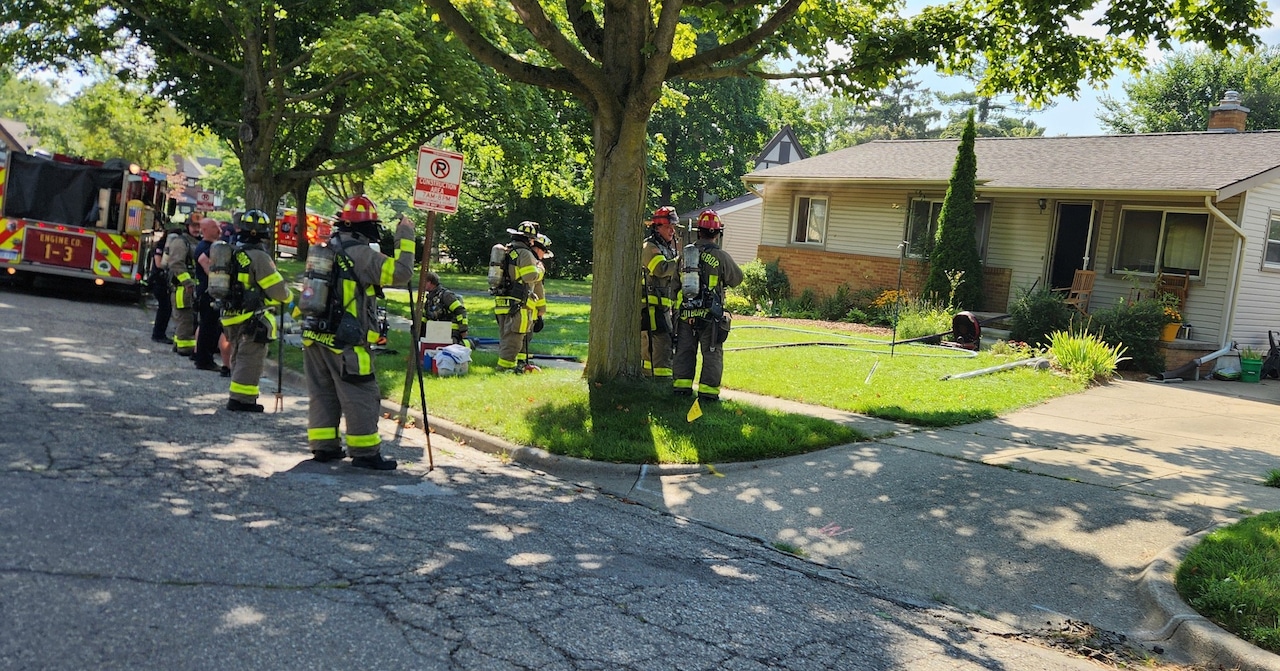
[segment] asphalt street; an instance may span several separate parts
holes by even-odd
[[[802,561],[753,540],[606,495],[435,437],[435,470],[427,473],[420,434],[411,430],[385,451],[403,462],[396,473],[374,473],[311,462],[305,444],[306,399],[296,387],[282,390],[282,412],[273,412],[274,383],[263,380],[265,415],[225,412],[226,381],[149,340],[150,314],[134,305],[50,291],[0,290],[0,584],[0,669],[962,669],[1091,669],[1097,664],[1027,640],[1005,624],[880,587],[848,571]],[[396,433],[392,423],[383,421],[384,439]]]

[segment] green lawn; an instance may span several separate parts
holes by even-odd
[[[589,389],[579,371],[545,367],[541,373],[511,377],[494,374],[495,353],[477,350],[469,377],[439,379],[427,375],[426,391],[430,413],[521,444],[539,446],[554,453],[621,462],[685,463],[748,460],[794,454],[864,438],[841,426],[804,416],[773,413],[730,401],[704,409],[703,418],[688,422],[689,400],[675,399],[667,387],[641,383]],[[810,403],[925,426],[948,426],[986,419],[1063,394],[1080,391],[1083,385],[1051,372],[1021,368],[973,378],[945,381],[939,378],[1011,361],[1006,357],[919,345],[898,345],[891,354],[886,335],[856,335],[840,328],[798,327],[764,319],[739,317],[726,344],[724,387]],[[591,308],[584,302],[557,301],[551,297],[546,328],[534,337],[531,353],[585,358]],[[390,345],[402,354],[378,356],[379,382],[385,396],[398,402],[402,395],[410,343],[406,329],[392,329]],[[497,339],[497,329],[488,295],[467,295],[472,337]],[[407,291],[388,290],[387,310],[408,318]],[[484,277],[443,276],[442,281],[453,289],[484,285]],[[585,283],[569,283],[568,288],[581,296],[590,290]],[[289,365],[301,369],[300,351],[288,354]],[[822,346],[787,346],[801,343],[827,343]],[[414,407],[421,407],[414,384]]]
[[[1181,596],[1202,615],[1239,637],[1267,650],[1280,654],[1280,512],[1271,512],[1252,517],[1210,533],[1188,553],[1176,572],[1176,585]]]

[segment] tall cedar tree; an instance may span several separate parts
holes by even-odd
[[[924,288],[924,296],[934,296],[944,300],[951,297],[951,284],[947,274],[963,273],[952,300],[953,307],[964,310],[975,310],[981,307],[983,296],[982,280],[983,274],[982,264],[976,246],[976,212],[975,208],[977,160],[974,147],[976,134],[974,114],[971,109],[961,138],[956,161],[940,214],[931,259],[929,275]]]

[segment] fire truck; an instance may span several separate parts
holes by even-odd
[[[154,235],[172,213],[172,201],[168,201],[167,177],[162,173],[148,172],[118,159],[103,162],[58,155],[49,158],[17,152],[0,153],[0,274],[39,273],[87,279],[98,285],[128,285],[141,291],[144,271]]]
[[[297,233],[299,229],[296,209],[289,208],[284,210],[277,218],[276,247],[278,253],[297,255]],[[314,245],[328,240],[332,234],[333,219],[308,211],[306,235],[309,245]]]

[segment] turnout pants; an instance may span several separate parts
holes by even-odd
[[[171,295],[173,310],[173,316],[176,326],[173,338],[175,348],[179,354],[188,355],[194,353],[196,344],[195,336],[196,326],[196,319],[195,302],[193,298],[194,290],[178,284],[173,290]]]
[[[500,370],[522,369],[527,362],[527,357],[524,349],[526,342],[526,334],[530,334],[535,311],[530,307],[520,306],[513,306],[510,312],[496,315],[499,327],[499,339],[498,366]]]
[[[371,356],[366,347],[355,347],[336,352],[321,343],[304,344],[304,370],[309,398],[308,419],[308,443],[312,452],[337,453],[343,451],[339,435],[339,423],[345,415],[347,452],[350,457],[371,457],[379,455],[381,442],[378,430],[378,420],[381,409],[381,395],[373,371]]]
[[[723,353],[722,344],[713,344],[711,322],[703,319],[682,319],[677,322],[677,347],[673,364],[673,389],[678,392],[692,391],[698,353],[700,348],[702,357],[701,371],[698,380],[698,396],[719,399],[720,387],[723,371]]]
[[[231,367],[230,398],[248,404],[256,403],[260,393],[259,384],[270,343],[259,343],[254,341],[252,322],[252,317],[249,321],[227,326],[225,330],[230,344]]]

